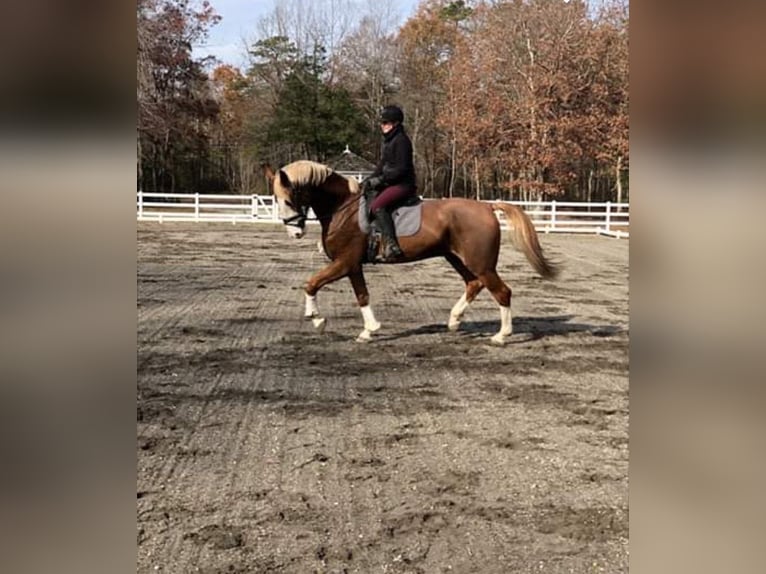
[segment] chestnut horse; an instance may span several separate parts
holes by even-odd
[[[490,340],[502,345],[512,333],[511,290],[496,273],[501,232],[494,210],[502,210],[514,231],[514,244],[526,257],[534,269],[544,278],[554,278],[558,270],[544,255],[532,222],[521,208],[505,203],[486,203],[458,198],[423,201],[422,224],[416,235],[398,238],[405,257],[395,263],[409,262],[440,256],[445,258],[465,281],[465,292],[451,310],[447,326],[452,331],[457,330],[466,309],[484,287],[488,289],[500,307],[501,328]],[[381,328],[371,308],[363,270],[367,246],[367,235],[361,231],[358,223],[359,185],[355,180],[343,177],[323,164],[302,160],[285,165],[276,173],[267,165],[263,170],[272,183],[280,215],[291,237],[302,237],[309,207],[320,221],[323,246],[331,262],[309,279],[305,287],[305,316],[312,319],[315,327],[322,332],[327,321],[320,316],[315,295],[323,286],[349,276],[364,322],[364,329],[356,339],[361,342],[370,341],[372,333]]]

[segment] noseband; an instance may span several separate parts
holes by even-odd
[[[302,207],[299,213],[287,218],[282,219],[284,225],[296,227],[302,229],[305,227],[305,223],[307,219],[306,209]]]
[[[296,199],[295,203],[299,204],[297,208],[293,205],[293,196],[291,192],[291,197],[288,205],[297,211],[297,213],[287,218],[282,219],[284,225],[289,226],[296,227],[300,229],[303,229],[308,218],[308,207],[301,199],[300,194]]]

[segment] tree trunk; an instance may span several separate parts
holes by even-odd
[[[481,199],[481,190],[479,170],[478,163],[478,158],[474,157],[474,167],[475,177],[476,195],[476,199],[479,200]]]
[[[436,174],[435,171],[435,157],[432,152],[430,159],[430,165],[429,174],[431,178],[430,187],[431,197],[435,197]]]
[[[449,95],[449,104],[451,108],[451,126],[450,143],[451,147],[450,152],[450,170],[449,193],[449,198],[453,197],[454,184],[456,173],[456,117],[456,108],[454,100],[453,75],[451,65],[448,70],[448,74],[450,90]]]
[[[165,140],[161,151],[162,155],[162,163],[161,163],[163,171],[166,174],[170,177],[170,182],[171,186],[170,193],[173,193],[175,184],[174,173],[169,161],[169,129],[165,135]],[[165,186],[164,181],[161,182],[163,189]],[[163,181],[165,178],[163,176]]]
[[[419,145],[420,123],[420,110],[416,106],[414,114],[414,120],[413,125],[414,127],[412,135],[413,158],[417,157],[417,154]]]
[[[197,189],[200,190],[204,181],[204,172],[205,162],[203,156],[202,150],[199,150],[197,156],[198,154],[197,160],[199,163],[199,169],[198,176],[199,180],[197,185]]]
[[[536,169],[535,180],[537,184],[535,192],[535,201],[541,201],[543,198],[543,177],[542,170],[538,167]]]
[[[138,190],[143,192],[143,178],[142,155],[142,148],[140,132],[137,129],[137,176]]]
[[[151,166],[152,180],[152,189],[150,190],[155,192],[160,191],[158,188],[158,179],[157,168],[159,159],[156,145],[152,145],[152,162]]]
[[[622,203],[622,198],[623,192],[621,179],[622,163],[622,156],[620,155],[617,160],[615,171],[616,179],[616,189],[617,195],[616,200],[618,204]]]
[[[474,189],[473,182],[473,178],[469,174],[469,167],[467,164],[463,164],[463,177],[464,197],[468,198],[473,196],[478,198],[479,194],[478,189]]]

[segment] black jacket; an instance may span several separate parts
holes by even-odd
[[[384,136],[381,154],[381,159],[372,176],[383,176],[383,187],[395,185],[401,185],[415,189],[416,185],[412,143],[403,126],[400,124]]]

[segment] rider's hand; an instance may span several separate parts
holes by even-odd
[[[374,176],[366,178],[362,183],[361,186],[362,191],[365,192],[372,190],[376,190],[383,182],[383,178],[380,176]]]

